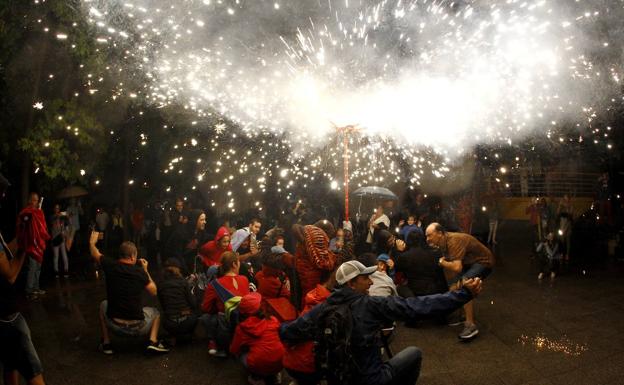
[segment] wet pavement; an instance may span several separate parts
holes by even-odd
[[[537,384],[624,384],[624,268],[615,261],[589,268],[568,267],[553,281],[547,278],[538,283],[535,262],[529,259],[529,249],[524,226],[502,224],[497,249],[498,265],[486,282],[484,291],[475,304],[480,333],[474,341],[465,344],[456,339],[461,327],[442,326],[426,323],[416,328],[398,327],[392,347],[395,352],[411,344],[423,349],[424,359],[419,384]],[[107,357],[98,351],[99,333],[97,318],[98,303],[105,297],[104,282],[100,280],[80,280],[74,278],[48,281],[43,287],[49,292],[42,300],[25,304],[24,313],[30,325],[34,342],[44,366],[48,384],[166,384],[173,383],[206,384],[246,384],[246,374],[235,359],[219,359],[208,355],[205,340],[201,338],[189,344],[176,346],[169,355],[145,356],[142,342],[124,343],[115,340],[115,354]]]

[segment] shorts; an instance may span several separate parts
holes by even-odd
[[[130,325],[124,325],[116,322],[108,317],[107,312],[107,300],[103,300],[100,305],[100,310],[104,316],[104,317],[108,330],[114,334],[119,336],[136,337],[149,336],[153,322],[160,313],[156,308],[150,307],[143,307],[143,311],[144,319]]]
[[[16,370],[28,381],[43,373],[43,369],[39,358],[32,342],[29,328],[22,314],[18,313],[11,321],[0,320],[0,361],[4,367],[5,373]]]
[[[448,281],[449,286],[454,284],[463,279],[467,279],[474,278],[478,277],[483,280],[488,277],[492,273],[492,269],[478,263],[476,263],[469,265],[463,265],[462,272],[453,278]]]

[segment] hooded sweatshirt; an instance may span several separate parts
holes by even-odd
[[[206,243],[200,248],[199,253],[205,266],[208,267],[215,265],[220,265],[221,257],[224,251],[232,251],[231,242],[225,250],[219,246],[219,241],[225,236],[229,236],[229,230],[225,227],[220,227],[214,239]]]
[[[285,351],[278,334],[280,325],[276,318],[262,319],[255,316],[251,316],[240,323],[236,328],[235,332],[230,348],[231,354],[239,355],[244,347],[248,348],[247,365],[250,372],[256,374],[263,376],[275,375],[282,370],[282,358]]]
[[[306,341],[301,343],[290,346],[287,345],[283,360],[283,364],[285,368],[304,373],[313,373],[316,371],[314,353],[314,341]],[[307,293],[304,300],[305,306],[302,314],[306,313],[315,306],[325,301],[330,296],[331,292],[322,285],[318,284],[315,289]]]

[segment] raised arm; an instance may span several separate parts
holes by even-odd
[[[145,288],[150,295],[155,296],[157,295],[157,287],[150,274],[148,270],[148,261],[140,257],[139,261],[148,278],[149,281],[145,287]]]

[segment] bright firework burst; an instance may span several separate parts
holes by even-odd
[[[621,52],[613,55],[620,35],[604,30],[624,14],[623,1],[435,1],[431,0],[335,1],[270,1],[217,0],[162,2],[84,0],[88,16],[102,34],[97,41],[127,50],[120,67],[132,65],[141,69],[149,80],[142,90],[115,89],[114,95],[140,96],[159,106],[180,105],[195,112],[199,121],[213,122],[219,116],[228,121],[204,126],[217,135],[204,151],[220,151],[220,167],[207,166],[200,175],[227,170],[233,174],[211,181],[214,190],[234,183],[265,191],[265,177],[281,169],[289,169],[288,177],[278,189],[291,189],[323,178],[329,184],[339,179],[341,149],[331,125],[358,124],[365,129],[354,141],[355,184],[384,184],[400,180],[416,184],[424,169],[443,176],[449,160],[470,151],[472,145],[480,143],[513,143],[529,135],[559,136],[560,129],[589,124],[612,105],[621,103]],[[231,135],[241,135],[255,141],[250,154],[232,154]],[[286,165],[269,154],[281,152],[287,155]],[[175,170],[179,155],[168,165],[167,172]]]

